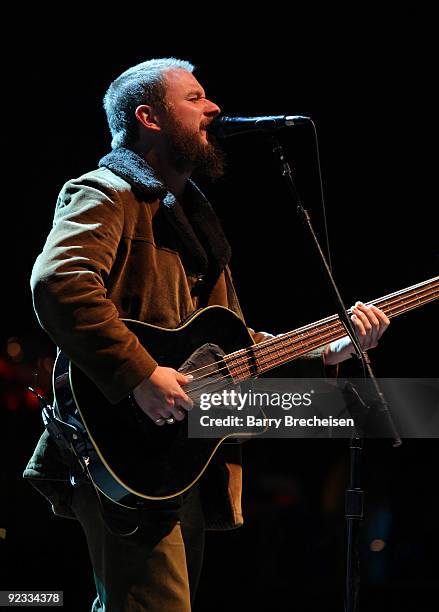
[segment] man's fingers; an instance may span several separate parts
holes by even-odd
[[[355,306],[360,311],[367,321],[365,326],[367,333],[367,347],[372,348],[376,346],[378,341],[378,336],[380,324],[379,320],[374,311],[370,307],[365,305],[361,302],[357,302]]]
[[[360,310],[368,320],[372,326],[374,326],[378,327],[379,323],[379,321],[375,313],[371,307],[365,305],[361,302],[356,302],[355,307],[359,310]]]
[[[368,318],[372,326],[371,338],[371,342],[370,347],[375,347],[378,343],[378,341],[384,332],[390,324],[390,320],[385,314],[385,313],[375,306],[366,306],[362,303],[358,303],[358,308],[364,312]]]
[[[178,402],[176,402],[172,409],[172,410],[169,411],[161,415],[166,419],[173,418],[178,421],[183,421],[186,415],[186,410],[181,407],[180,406]]]
[[[162,416],[165,416],[165,418],[173,417],[177,420],[180,421],[184,419],[187,411],[190,411],[193,407],[193,402],[189,397],[181,388],[179,393],[175,393],[171,401],[167,406],[168,410],[166,412],[160,411]]]
[[[180,373],[172,368],[158,366],[147,380],[146,379],[134,389],[133,396],[139,407],[155,424],[160,425],[167,423],[171,424],[184,419],[186,412],[192,409],[193,403],[191,399],[181,387],[193,380],[193,376]]]
[[[389,319],[386,315],[385,313],[375,306],[371,306],[371,308],[379,321],[379,325],[378,338],[378,340],[390,324],[390,320]]]
[[[176,372],[176,379],[180,386],[179,393],[175,395],[175,401],[177,410],[174,412],[175,416],[178,420],[182,420],[184,417],[184,411],[190,411],[193,407],[193,402],[191,399],[184,391],[181,387],[181,385],[185,385],[191,382],[194,378],[191,374],[185,375],[180,372]],[[178,412],[178,407],[183,410],[182,417]]]
[[[171,397],[169,397],[164,401],[156,404],[156,406],[153,410],[153,416],[151,416],[154,420],[159,419],[163,419],[163,421],[172,416],[175,408],[175,400]]]
[[[357,302],[353,309],[354,313],[359,317],[362,323],[365,330],[366,334],[370,334],[372,330],[372,324],[366,311],[364,306]]]
[[[366,336],[366,331],[362,320],[360,316],[355,309],[355,308],[352,309],[354,313],[351,317],[351,318],[356,328],[357,335],[362,343],[363,340]]]
[[[177,372],[176,378],[177,382],[181,385],[183,385],[187,384],[192,381],[194,377],[190,374],[186,375],[181,373],[182,372]]]
[[[176,398],[176,404],[181,408],[187,411],[190,411],[193,407],[193,402],[189,396],[185,393],[182,391],[180,395]]]
[[[365,350],[373,348],[378,344],[378,340],[387,328],[390,323],[389,319],[381,310],[374,306],[367,306],[360,302],[356,302],[355,306],[352,309],[353,315],[351,318],[356,326],[361,346]]]
[[[186,413],[183,409],[176,408],[175,413],[174,411],[174,416],[177,421],[181,421],[184,420]]]
[[[158,403],[148,414],[153,421],[158,425],[162,425],[166,423],[168,419],[172,418],[178,421],[184,420],[187,411],[191,410],[193,406],[192,400],[182,391],[180,393],[176,393],[172,396],[169,397],[163,402]]]

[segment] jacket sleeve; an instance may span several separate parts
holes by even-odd
[[[85,177],[66,183],[58,198],[53,225],[42,252],[36,260],[32,273],[31,280],[34,308],[40,324],[59,347],[97,386],[111,403],[116,403],[124,397],[145,377],[152,373],[157,364],[119,317],[116,306],[107,296],[105,283],[113,264],[124,227],[124,213],[123,204],[117,191],[102,181]]]

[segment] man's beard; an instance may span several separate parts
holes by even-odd
[[[190,132],[183,127],[178,119],[170,109],[167,114],[166,122],[163,127],[165,131],[167,138],[169,162],[174,169],[180,172],[190,172],[197,177],[206,178],[213,180],[220,178],[224,174],[225,162],[225,156],[223,151],[219,147],[213,137],[209,135],[209,142],[206,143],[201,140],[201,133]]]

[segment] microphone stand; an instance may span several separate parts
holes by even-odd
[[[387,403],[374,375],[367,352],[362,350],[355,332],[354,328],[320,244],[313,228],[309,214],[302,204],[292,176],[291,168],[285,158],[283,148],[276,137],[272,135],[272,149],[274,154],[278,156],[282,173],[299,215],[305,223],[312,241],[319,255],[328,285],[333,296],[339,317],[354,347],[356,355],[362,364],[364,377],[370,379],[376,396],[375,407],[379,416],[385,433],[391,438],[393,447],[399,446],[402,442],[395,428]],[[361,465],[361,455],[363,444],[359,429],[355,427],[350,443],[350,480],[345,499],[345,515],[347,526],[346,577],[345,588],[345,612],[359,612],[360,559],[360,522],[363,516],[364,492],[361,487],[360,469]],[[349,383],[349,389],[350,397],[356,401],[357,412],[363,415],[371,409],[360,397],[357,390]]]

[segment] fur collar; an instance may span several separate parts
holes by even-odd
[[[151,167],[138,155],[134,151],[121,147],[113,150],[99,161],[99,167],[105,166],[113,172],[126,180],[138,191],[149,199],[163,198],[166,194],[167,190],[164,185],[158,178]]]
[[[112,151],[100,160],[99,167],[104,166],[130,183],[142,200],[149,201],[159,199],[161,203],[163,216],[175,231],[178,244],[177,248],[188,275],[197,275],[202,281],[196,286],[202,302],[203,293],[206,298],[224,267],[230,262],[231,250],[220,223],[209,202],[193,181],[189,180],[181,203],[177,201],[157,176],[154,171],[141,157],[131,150],[121,147]]]

